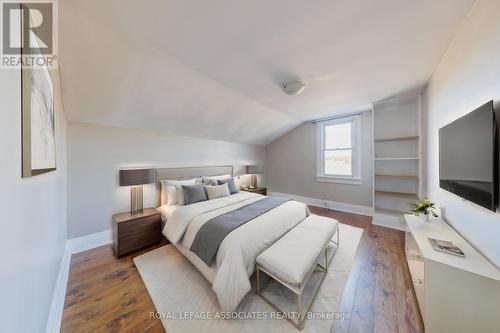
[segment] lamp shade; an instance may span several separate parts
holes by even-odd
[[[260,166],[258,165],[256,166],[247,166],[246,169],[246,173],[249,174],[263,174],[264,172],[264,166]]]
[[[154,181],[154,169],[125,169],[119,171],[119,178],[120,186],[130,186],[146,184],[153,183]]]

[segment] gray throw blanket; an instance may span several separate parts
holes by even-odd
[[[277,207],[291,199],[276,197],[267,197],[260,200],[215,217],[208,221],[199,229],[191,246],[190,251],[194,252],[199,258],[209,266],[215,261],[218,250],[223,240],[230,232],[249,221]]]

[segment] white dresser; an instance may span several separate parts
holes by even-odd
[[[411,215],[405,215],[406,227],[405,252],[415,291],[425,327],[426,333],[471,333],[487,333],[500,332],[500,271],[488,261],[454,230],[446,223],[439,219],[434,219],[430,222],[424,222],[421,218]],[[465,254],[465,258],[436,251],[432,247],[428,238],[433,238],[450,241],[459,247]]]

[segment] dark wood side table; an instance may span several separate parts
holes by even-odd
[[[115,256],[119,258],[123,255],[147,246],[155,244],[160,242],[162,238],[161,230],[162,226],[161,217],[161,213],[157,210],[153,208],[148,208],[137,214],[125,213],[117,214],[113,216],[113,249]]]
[[[246,191],[263,195],[267,195],[267,188],[265,187],[257,187],[253,189],[248,188],[250,189],[246,190],[244,190],[242,191]]]

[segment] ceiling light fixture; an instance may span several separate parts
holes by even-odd
[[[283,88],[283,92],[288,95],[297,95],[301,93],[304,89],[306,85],[304,82],[300,81],[296,81],[292,82],[285,84]]]

